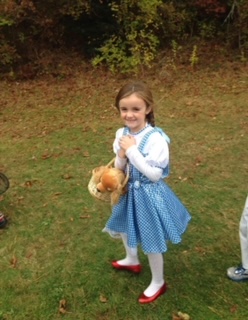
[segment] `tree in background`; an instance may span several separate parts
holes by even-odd
[[[115,72],[118,71],[125,73],[131,70],[136,71],[141,67],[149,67],[156,56],[159,44],[159,38],[157,34],[158,31],[161,27],[161,21],[158,16],[158,9],[162,4],[162,0],[155,0],[125,1],[113,1],[110,5],[112,14],[117,23],[118,27],[114,32],[99,49],[99,53],[93,60],[93,65],[97,65],[103,62],[107,64],[111,71]]]
[[[216,40],[224,46],[228,45],[232,48],[238,48],[244,60],[247,54],[248,44],[248,0],[192,0],[188,1],[180,0],[113,0],[70,0],[1,0],[0,5],[0,70],[5,71],[14,70],[19,65],[32,65],[32,68],[41,68],[48,55],[75,52],[81,54],[84,59],[91,60],[94,66],[105,64],[112,72],[124,72],[137,71],[151,66],[161,50],[169,47],[173,41],[182,45],[191,41],[211,41]],[[58,63],[59,59],[54,59],[53,64]]]

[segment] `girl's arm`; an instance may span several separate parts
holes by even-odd
[[[124,171],[127,163],[127,160],[126,155],[124,158],[119,156],[119,151],[116,155],[115,161],[114,165],[116,169],[117,168]]]
[[[161,178],[163,174],[163,169],[168,165],[169,161],[169,152],[168,145],[164,138],[160,134],[156,135],[154,134],[147,147],[146,157],[139,151],[134,137],[130,136],[125,136],[120,138],[119,143],[120,147],[125,150],[125,154],[129,160],[131,164],[135,166],[137,170],[138,170],[149,179],[153,182],[157,182]]]
[[[144,157],[137,148],[138,147],[134,146],[127,149],[126,153],[127,157],[128,157],[131,164],[135,166],[137,170],[141,172],[144,175],[150,180],[153,182],[157,182],[162,176],[163,172],[163,170],[164,169],[149,165],[146,161]]]
[[[114,166],[119,169],[123,170],[124,172],[127,162],[127,158],[125,154],[125,150],[122,149],[119,144],[119,140],[120,138],[123,134],[123,128],[117,130],[115,139],[113,145],[113,150],[116,155]]]

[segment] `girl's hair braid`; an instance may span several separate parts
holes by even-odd
[[[120,100],[124,98],[129,96],[134,93],[140,98],[144,100],[145,103],[147,108],[150,107],[151,111],[146,115],[146,119],[149,124],[154,127],[155,125],[154,108],[154,104],[153,97],[152,93],[148,87],[144,82],[130,82],[123,86],[118,93],[115,100],[115,106],[119,111],[119,104]]]

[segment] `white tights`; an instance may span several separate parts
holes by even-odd
[[[149,253],[148,256],[147,254],[150,267],[151,273],[152,278],[150,284],[143,293],[148,297],[152,296],[162,287],[164,283],[163,266],[163,255],[160,253]],[[126,251],[126,255],[125,259],[121,260],[118,261],[118,264],[123,265],[135,265],[139,264],[139,260],[138,255],[137,248],[130,248],[127,244],[127,235],[125,234],[121,234],[122,240]]]
[[[118,264],[123,265],[137,265],[139,264],[139,260],[138,255],[137,248],[130,248],[127,243],[127,235],[123,233],[121,233],[122,240],[126,251],[126,255],[125,259],[121,260],[118,261]]]
[[[164,283],[163,266],[163,255],[160,253],[149,253],[148,256],[149,263],[152,277],[150,285],[147,288],[144,292],[144,294],[148,297],[152,296],[153,295],[162,287]]]

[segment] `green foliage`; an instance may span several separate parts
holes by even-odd
[[[59,12],[66,16],[71,16],[76,20],[80,19],[80,18],[85,11],[89,15],[93,8],[93,5],[90,0],[75,0],[77,1],[64,0],[62,6],[59,10]]]
[[[247,57],[246,57],[244,49],[241,49],[240,58],[241,62],[247,62]]]
[[[156,58],[161,50],[167,49],[174,40],[180,45],[191,40],[213,40],[222,41],[223,45],[227,44],[232,48],[239,48],[243,58],[247,56],[248,44],[248,0],[192,0],[188,1],[178,0],[116,0],[112,1],[94,0],[77,0],[73,1],[67,0],[45,0],[41,1],[27,0],[18,1],[10,0],[1,0],[0,5],[0,71],[11,70],[17,66],[31,64],[36,66],[43,63],[45,53],[60,50],[76,50],[91,60],[94,67],[105,63],[111,71],[125,73],[134,72],[151,67]]]
[[[178,44],[179,43],[175,40],[172,40],[171,43],[171,47],[172,55],[168,55],[165,60],[166,60],[165,65],[168,67],[170,67],[175,70],[177,69],[178,62],[180,62],[182,46]]]
[[[9,26],[10,26],[14,24],[14,20],[10,19],[5,18],[7,17],[0,16],[0,27]]]
[[[208,21],[202,21],[204,22],[199,22],[199,36],[203,39],[213,39],[215,37],[217,28],[214,21],[206,22]]]
[[[174,59],[176,60],[178,56],[178,52],[183,48],[174,40],[172,40],[171,43],[172,50]]]
[[[5,30],[9,27],[11,27],[15,23],[13,18],[9,17],[8,15],[4,16],[4,11],[2,11],[0,17],[0,70],[3,66],[5,67],[13,65],[13,63],[17,61],[18,59],[18,55],[16,51],[16,48],[9,43],[8,38],[7,40],[1,32],[1,31]],[[2,6],[3,4],[2,2],[0,5],[0,10],[4,8]]]
[[[191,33],[192,26],[191,28],[192,21],[194,17],[194,12],[187,9],[187,5],[183,1],[182,3],[175,1],[163,1],[163,4],[159,7],[160,27],[161,25],[160,33],[160,37],[163,41],[166,44],[173,39],[180,40],[188,38]]]
[[[0,43],[1,47],[0,54],[0,70],[5,69],[7,65],[11,68],[15,65],[18,59],[21,64],[25,64],[31,62],[34,64],[39,59],[43,51],[54,49],[58,47],[65,46],[64,37],[64,31],[63,18],[67,16],[72,16],[75,20],[85,12],[89,12],[89,1],[84,0],[72,1],[74,2],[64,0],[59,2],[54,0],[35,1],[29,0],[18,1],[10,0],[2,0],[0,3]]]
[[[0,60],[2,65],[5,66],[9,66],[13,65],[14,62],[18,61],[19,56],[18,55],[15,48],[14,48],[6,43],[1,43],[0,41]]]
[[[128,35],[126,41],[122,40],[122,39],[115,36],[111,39],[107,41],[105,45],[101,48],[99,50],[101,54],[95,57],[92,62],[94,67],[104,62],[108,65],[109,69],[114,73],[118,72],[125,73],[133,72],[137,73],[141,66],[150,67],[152,62],[156,56],[156,48],[159,42],[156,36],[150,33],[146,34],[142,29],[140,32],[136,32]]]
[[[197,45],[194,45],[193,48],[192,55],[191,53],[190,59],[190,63],[192,67],[195,67],[199,60],[197,52]]]
[[[111,2],[111,10],[118,23],[119,27],[115,35],[112,35],[99,50],[100,54],[93,59],[93,65],[95,66],[105,62],[113,73],[118,71],[122,73],[137,72],[142,67],[150,67],[153,60],[155,59],[159,43],[159,39],[155,32],[158,30],[158,14],[157,9],[161,4],[161,0],[155,0],[151,1],[147,0],[143,0],[139,2],[124,0],[119,3]]]

